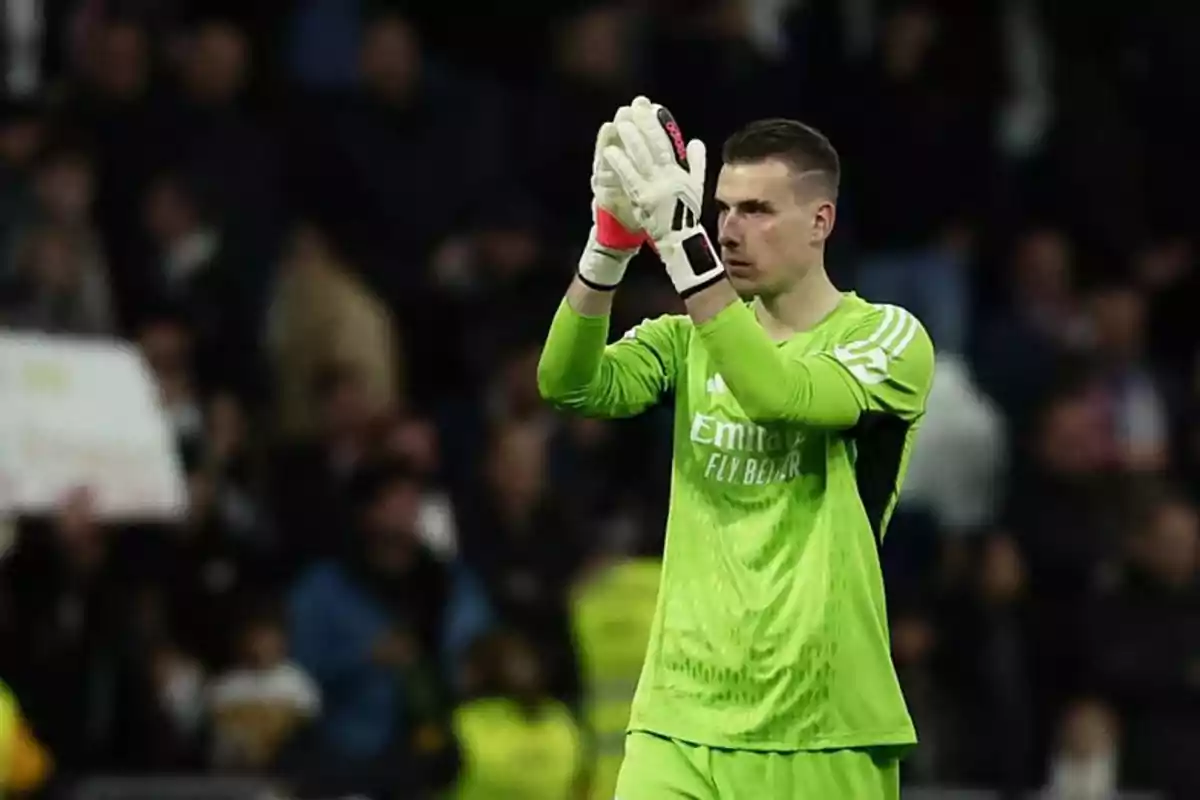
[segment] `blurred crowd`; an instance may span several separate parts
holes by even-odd
[[[306,791],[420,797],[451,785],[475,751],[454,709],[503,697],[544,709],[554,729],[512,728],[509,757],[544,783],[528,799],[583,796],[588,689],[572,622],[572,589],[616,559],[659,553],[670,470],[670,409],[619,423],[566,419],[540,404],[533,376],[540,345],[590,225],[588,176],[596,127],[638,92],[669,105],[687,133],[715,144],[756,116],[795,116],[827,131],[843,157],[845,179],[830,267],[840,285],[917,312],[939,348],[938,375],[908,485],[884,547],[896,661],[923,743],[906,764],[906,782],[1101,799],[1109,786],[1200,798],[1200,341],[1196,215],[1200,10],[1183,3],[1025,0],[665,0],[484,4],[298,0],[263,3],[169,0],[10,0],[0,7],[5,98],[0,106],[0,324],[10,329],[131,339],[147,358],[178,440],[190,497],[179,526],[99,524],[86,486],[64,498],[57,516],[16,520],[15,544],[0,567],[0,671],[55,765],[47,793],[89,774],[275,773]],[[651,254],[640,255],[619,295],[614,331],[679,305]]]

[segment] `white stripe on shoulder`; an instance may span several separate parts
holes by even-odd
[[[874,346],[890,353],[893,345],[899,341],[899,345],[906,346],[918,324],[913,316],[902,308],[887,303],[872,306],[882,312],[880,322],[868,338],[849,343],[845,347],[846,351],[854,352],[868,349]]]
[[[906,333],[895,346],[892,352],[892,357],[897,357],[901,356],[912,341],[922,326],[915,316],[908,314],[911,324]]]
[[[864,345],[875,344],[890,331],[894,321],[896,308],[892,306],[885,306],[883,316],[879,324],[869,338],[863,342]]]
[[[896,308],[896,323],[889,332],[889,336],[880,344],[882,348],[894,357],[900,354],[899,343],[908,340],[911,336],[911,332],[915,330],[918,324],[914,316],[902,308]]]
[[[864,339],[851,342],[844,346],[844,349],[848,351],[855,351],[865,349],[875,344],[888,330],[893,316],[893,312],[891,307],[885,307],[883,317],[879,324],[870,336]]]

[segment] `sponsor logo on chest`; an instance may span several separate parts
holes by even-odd
[[[802,451],[806,437],[802,428],[790,425],[761,425],[739,417],[741,412],[731,398],[722,398],[723,402],[699,404],[704,410],[692,410],[690,418],[688,436],[703,467],[703,478],[723,484],[755,486],[785,483],[801,475]],[[728,394],[722,378],[717,374],[705,381],[707,396]]]

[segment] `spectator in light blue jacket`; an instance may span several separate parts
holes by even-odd
[[[439,741],[437,726],[446,719],[450,698],[449,675],[469,644],[489,627],[491,615],[482,590],[461,564],[439,562],[414,535],[421,488],[415,476],[399,464],[370,465],[352,480],[351,495],[357,528],[344,558],[316,564],[299,579],[290,596],[291,641],[295,660],[317,680],[326,703],[314,737],[324,766],[345,775],[370,773],[383,761],[395,765]]]

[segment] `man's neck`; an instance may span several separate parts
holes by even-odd
[[[797,333],[813,328],[834,310],[841,301],[843,295],[831,282],[823,265],[812,269],[802,278],[784,292],[774,295],[759,295],[753,305],[757,319],[772,339],[782,341]]]

